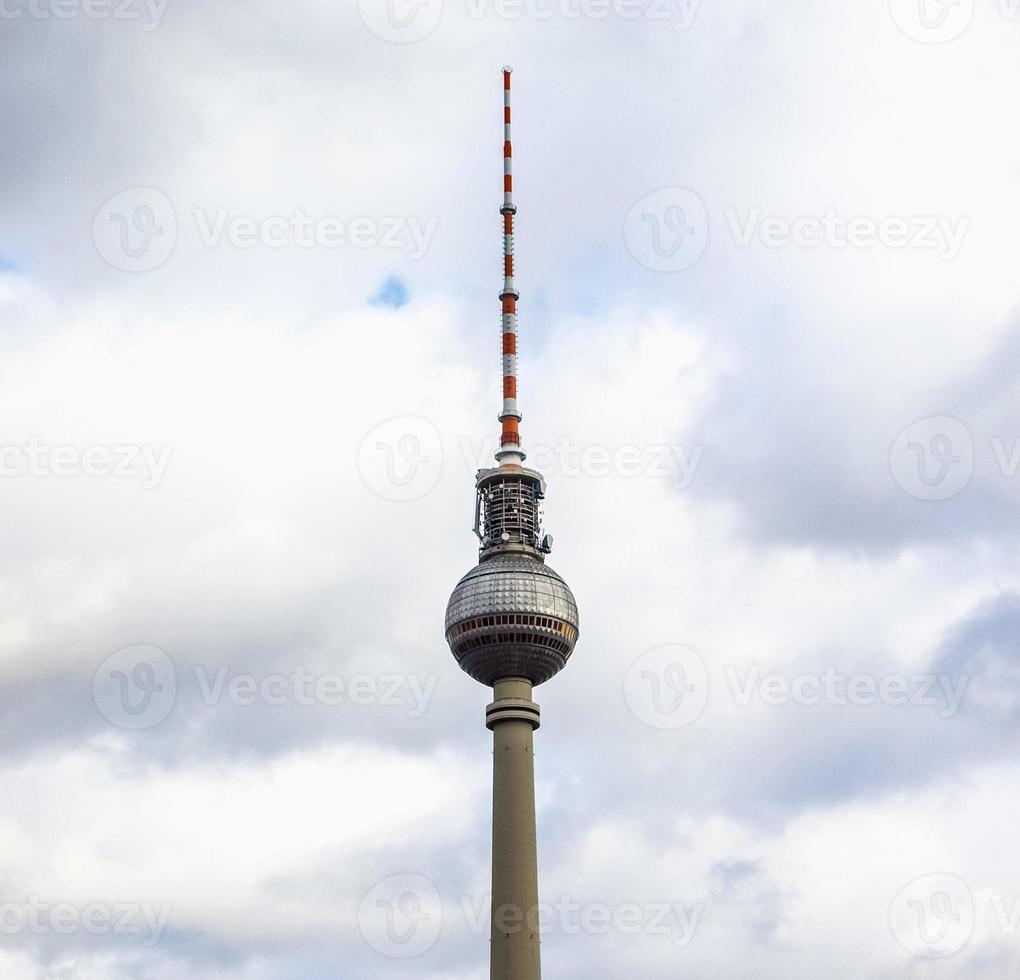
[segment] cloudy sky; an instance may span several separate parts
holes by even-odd
[[[448,592],[475,561],[472,478],[497,438],[502,63],[513,63],[524,444],[550,484],[545,523],[557,540],[551,562],[578,596],[582,635],[569,668],[542,689],[537,759],[544,967],[549,978],[1000,980],[1020,968],[1020,858],[1015,847],[1020,706],[1020,416],[1016,281],[1020,132],[1015,123],[1020,7],[1015,0],[793,0],[784,4],[713,0],[3,0],[0,4],[0,723],[0,977],[9,980],[483,980],[486,976],[491,741],[482,721],[489,694],[455,667],[441,630]]]

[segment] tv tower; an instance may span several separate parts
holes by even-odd
[[[501,293],[502,383],[501,440],[494,467],[477,472],[474,530],[480,541],[479,562],[455,587],[446,610],[446,639],[461,668],[478,681],[493,688],[493,701],[486,708],[486,725],[493,733],[493,800],[490,980],[541,980],[540,956],[533,736],[540,723],[539,706],[532,700],[532,690],[564,668],[578,637],[578,613],[574,598],[565,581],[544,562],[553,541],[542,529],[540,506],[546,490],[543,475],[525,466],[519,431],[520,414],[517,397],[517,290],[514,279],[512,165],[510,89],[512,68],[503,68],[504,111],[504,192],[503,199],[504,281]]]

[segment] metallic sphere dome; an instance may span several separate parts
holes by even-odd
[[[500,678],[525,677],[538,686],[564,668],[578,637],[578,611],[573,595],[564,580],[542,561],[526,554],[506,553],[486,558],[462,578],[452,593],[446,612],[446,639],[462,669],[482,683],[491,685]]]

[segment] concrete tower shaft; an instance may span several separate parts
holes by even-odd
[[[541,976],[533,733],[539,726],[539,707],[531,699],[532,684],[526,679],[508,678],[494,684],[494,701],[488,706],[486,724],[493,732],[493,810],[490,980],[540,980]]]

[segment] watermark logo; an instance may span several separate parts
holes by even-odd
[[[443,919],[442,903],[436,886],[428,879],[420,875],[402,874],[389,877],[378,884],[364,896],[359,907],[358,920],[361,934],[371,948],[382,955],[392,958],[405,959],[422,955],[434,946],[440,935]]]
[[[137,187],[115,194],[98,209],[93,222],[92,235],[97,252],[111,266],[121,271],[134,272],[150,271],[164,264],[171,257],[177,238],[177,220],[173,203],[163,192],[151,187]]]
[[[211,707],[225,702],[238,707],[247,707],[258,704],[276,707],[285,705],[338,707],[344,705],[401,709],[411,719],[421,718],[427,711],[438,684],[438,677],[433,675],[401,674],[355,674],[348,677],[335,673],[316,674],[299,665],[288,672],[269,673],[258,676],[248,673],[233,672],[228,666],[221,666],[214,672],[198,666],[194,671],[196,681],[203,703]]]
[[[505,935],[515,935],[525,930],[542,934],[559,933],[570,936],[585,935],[599,936],[613,933],[624,936],[667,937],[674,947],[686,947],[694,940],[706,907],[701,903],[688,905],[676,902],[623,903],[612,905],[602,902],[580,902],[568,895],[561,895],[556,902],[541,902],[528,910],[513,904],[503,904],[492,910],[491,920],[497,931]],[[460,897],[460,908],[471,934],[482,934],[490,925],[491,896],[464,896]]]
[[[586,21],[604,21],[610,18],[621,21],[645,20],[650,22],[671,23],[675,32],[685,32],[694,25],[702,0],[466,0],[470,18],[477,20],[492,16],[502,20],[516,20],[527,18],[542,21],[557,19],[567,22]]]
[[[0,902],[0,935],[67,935],[82,934],[97,936],[136,937],[144,947],[153,947],[160,941],[172,913],[172,906],[147,903],[123,902],[114,903],[92,902],[80,906],[70,902],[47,902],[35,895],[24,902]]]
[[[411,43],[419,41],[431,34],[438,26],[442,13],[442,0],[359,0],[360,13],[365,26],[380,39],[393,43]]]
[[[642,198],[631,208],[624,222],[624,238],[628,249],[636,260],[653,271],[672,272],[687,269],[699,261],[707,248],[709,223],[707,209],[701,198],[692,189],[673,187],[656,190]]]
[[[164,192],[143,186],[118,193],[106,201],[95,214],[92,231],[94,245],[99,255],[114,268],[130,272],[147,272],[162,266],[170,257],[184,230],[197,237],[198,246],[211,250],[231,248],[242,252],[257,249],[337,250],[342,249],[400,251],[411,261],[419,261],[429,252],[440,221],[437,217],[396,214],[342,216],[334,214],[313,214],[300,207],[288,211],[258,215],[223,208],[191,208],[192,231],[188,221],[179,227],[175,205]]]
[[[441,475],[443,456],[440,434],[431,421],[415,416],[401,416],[383,422],[368,433],[361,442],[358,454],[358,466],[362,479],[370,489],[385,499],[396,501],[409,501],[424,497],[436,486]]]
[[[220,208],[214,212],[194,208],[193,216],[200,241],[205,248],[216,249],[227,245],[238,250],[249,250],[258,247],[273,249],[336,249],[340,248],[402,250],[411,261],[418,261],[427,254],[438,225],[438,218],[434,216],[423,219],[415,216],[393,215],[376,217],[364,215],[345,219],[336,215],[314,216],[300,207],[289,212],[258,217]]]
[[[704,446],[698,445],[689,448],[677,445],[657,444],[624,444],[613,446],[598,444],[580,445],[562,437],[556,445],[527,444],[528,465],[548,476],[598,478],[613,476],[628,478],[644,477],[671,481],[674,488],[680,490],[688,489],[694,482],[704,454]],[[458,441],[462,456],[472,474],[488,465],[499,446],[498,439],[490,438],[479,441],[463,437]]]
[[[889,908],[889,921],[892,934],[904,949],[916,956],[930,959],[950,957],[962,950],[969,940],[973,931],[975,916],[974,900],[969,888],[963,881],[953,875],[940,873],[923,876],[906,885],[895,897]]]
[[[936,44],[952,40],[961,35],[971,24],[975,11],[975,0],[890,0],[890,11],[896,26],[908,37],[921,43]]]
[[[69,445],[50,446],[31,436],[23,445],[0,445],[0,478],[74,478],[80,476],[95,478],[129,478],[138,480],[145,491],[158,488],[164,477],[171,457],[172,447],[145,445],[91,445],[81,448]]]
[[[765,213],[759,208],[752,208],[743,215],[731,207],[725,213],[729,230],[735,245],[746,250],[756,243],[768,249],[796,248],[810,250],[822,247],[836,250],[849,249],[869,250],[878,247],[896,250],[905,248],[935,251],[941,261],[950,261],[958,255],[970,226],[970,217],[940,214],[918,215],[888,215],[878,218],[867,215],[844,215],[832,207],[817,215],[802,215],[792,218],[782,215]]]
[[[359,907],[359,926],[364,939],[373,950],[387,957],[408,959],[422,955],[435,945],[445,923],[456,921],[456,931],[478,936],[489,932],[492,926],[506,936],[524,933],[603,936],[612,934],[661,938],[677,948],[688,947],[696,937],[706,906],[672,901],[609,904],[598,901],[579,901],[566,893],[553,902],[541,902],[527,909],[509,902],[493,907],[491,894],[460,894],[445,904],[434,883],[421,875],[399,874],[381,881],[362,900]]]
[[[894,479],[905,492],[918,499],[932,501],[949,499],[963,491],[970,482],[974,468],[974,443],[968,430],[962,422],[949,416],[934,416],[921,419],[906,427],[893,442],[889,454],[889,468]]]
[[[800,673],[792,676],[776,673],[763,674],[758,667],[740,670],[730,664],[725,671],[731,697],[738,706],[747,707],[755,700],[768,707],[795,705],[813,707],[824,705],[835,707],[869,707],[876,706],[932,708],[936,710],[940,718],[948,719],[958,715],[971,679],[970,675],[916,674],[884,674],[880,676],[864,673],[849,674],[830,665],[817,673]]]
[[[699,653],[690,647],[672,644],[648,650],[636,660],[627,672],[624,683],[624,695],[629,708],[638,720],[651,727],[662,730],[674,730],[689,726],[700,718],[708,703],[709,687],[707,667]]]
[[[730,207],[723,210],[721,228],[738,249],[757,247],[773,250],[792,248],[804,250],[828,249],[833,251],[885,249],[933,252],[941,262],[954,260],[961,252],[971,223],[968,215],[936,214],[845,214],[831,207],[814,214],[784,215],[755,207],[743,211]],[[644,197],[631,208],[624,222],[624,236],[629,251],[641,264],[656,271],[678,271],[693,266],[702,258],[707,246],[710,221],[704,202],[693,190],[682,188],[663,188]]]
[[[55,20],[64,21],[73,19],[131,21],[140,23],[142,32],[152,32],[160,27],[170,0],[1,0],[0,5],[0,20],[19,20],[25,17],[35,20]]]
[[[94,674],[92,688],[93,700],[101,714],[112,724],[131,730],[140,730],[154,727],[166,719],[174,708],[177,692],[177,678],[174,664],[166,652],[157,647],[143,644],[121,649],[104,660]]]

